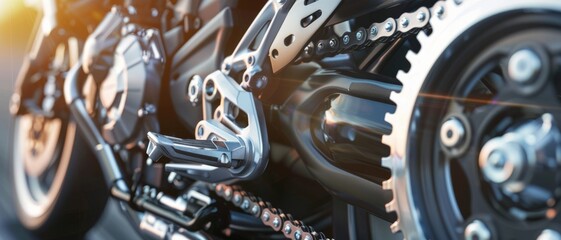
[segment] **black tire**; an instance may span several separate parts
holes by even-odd
[[[13,187],[18,218],[25,227],[42,239],[67,239],[82,238],[87,231],[95,224],[103,211],[108,197],[108,190],[103,180],[103,176],[94,156],[89,149],[75,125],[72,121],[64,123],[60,120],[60,135],[55,142],[57,150],[51,156],[53,162],[58,163],[51,185],[44,197],[39,199],[32,191],[38,191],[37,185],[30,187],[31,178],[30,171],[24,167],[24,161],[29,161],[29,155],[24,153],[28,147],[26,142],[28,137],[23,135],[27,130],[24,122],[34,117],[27,115],[16,118],[15,122],[13,158],[12,162],[13,170]]]

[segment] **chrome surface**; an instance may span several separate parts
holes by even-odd
[[[411,64],[411,68],[408,72],[400,71],[397,76],[398,80],[403,84],[402,92],[393,92],[389,98],[397,105],[395,113],[386,115],[385,119],[393,126],[392,133],[383,137],[383,142],[391,148],[391,155],[383,160],[383,166],[391,169],[392,177],[382,185],[385,189],[392,190],[393,198],[386,206],[387,211],[397,213],[398,219],[391,227],[394,232],[401,231],[406,239],[425,239],[426,235],[421,223],[423,219],[414,200],[416,197],[412,195],[410,180],[410,173],[408,169],[407,140],[419,129],[409,129],[410,124],[415,117],[414,106],[424,82],[433,66],[442,54],[446,53],[451,43],[462,36],[464,32],[481,21],[504,12],[523,9],[527,11],[540,11],[540,9],[547,9],[551,11],[561,11],[561,2],[554,0],[514,0],[510,1],[492,0],[467,0],[460,2],[449,0],[445,1],[438,1],[430,10],[437,17],[431,17],[429,21],[432,27],[432,32],[430,36],[423,32],[419,33],[417,37],[422,47],[418,53],[411,51],[405,56]]]

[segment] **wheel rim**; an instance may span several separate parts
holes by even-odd
[[[554,229],[559,232],[561,226],[555,223],[559,221],[559,196],[554,197],[551,206],[546,209],[542,209],[544,216],[538,219],[520,218],[520,214],[536,214],[522,211],[511,202],[508,209],[497,198],[506,198],[505,194],[498,194],[495,186],[489,184],[477,161],[483,147],[490,139],[504,135],[512,129],[538,118],[545,113],[550,113],[559,120],[559,100],[551,95],[543,96],[556,86],[550,81],[559,76],[548,66],[544,66],[547,76],[535,75],[531,83],[521,83],[511,79],[508,75],[508,60],[521,50],[531,49],[548,62],[559,58],[554,55],[560,53],[547,51],[559,48],[555,41],[547,42],[540,39],[561,39],[558,26],[550,32],[533,29],[512,33],[507,37],[490,40],[491,43],[480,43],[479,47],[485,46],[480,54],[450,63],[440,71],[435,68],[421,90],[422,94],[415,105],[416,119],[412,120],[411,128],[419,129],[409,142],[409,155],[418,160],[425,159],[431,161],[411,161],[410,166],[413,194],[421,197],[417,198],[417,202],[428,226],[444,226],[438,230],[433,229],[429,234],[436,236],[451,236],[455,238],[468,238],[476,236],[480,239],[491,239],[517,237],[526,239],[537,238],[543,231]],[[449,123],[457,120],[466,134],[462,135],[463,143],[452,147],[443,138],[459,140],[453,137],[456,133],[441,133],[442,129],[448,129]],[[443,86],[437,79],[457,80]],[[516,17],[504,18],[513,21],[525,18],[523,13]],[[480,90],[481,85],[487,85],[485,94],[474,94]],[[436,215],[428,213],[429,209],[440,209],[441,214]],[[530,16],[534,19],[550,20],[544,16]],[[493,24],[498,25],[502,22],[494,20]],[[535,26],[548,25],[543,22]],[[505,31],[505,29],[493,29],[497,31]],[[554,103],[556,107],[547,107]],[[548,89],[547,83],[553,84]],[[551,18],[559,19],[559,15]],[[434,106],[440,106],[437,110]],[[553,179],[559,176],[553,175]]]
[[[33,125],[34,119],[39,118],[29,115],[17,117],[15,122],[14,163],[14,173],[17,198],[21,209],[26,215],[35,218],[39,217],[45,214],[52,205],[58,196],[69,161],[71,150],[63,145],[67,143],[71,143],[75,129],[65,129],[65,124],[62,120],[56,119],[45,120],[43,124],[43,128],[39,134]],[[34,124],[37,125],[37,119]]]

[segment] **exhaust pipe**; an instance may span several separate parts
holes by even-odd
[[[114,154],[109,144],[107,144],[98,129],[94,121],[87,112],[85,102],[81,95],[80,87],[87,76],[82,69],[82,63],[78,62],[69,71],[64,84],[64,95],[66,103],[80,130],[84,135],[88,144],[95,154],[101,167],[106,182],[111,188],[111,195],[115,198],[128,203],[137,209],[146,211],[170,221],[185,229],[192,231],[196,231],[201,229],[209,222],[224,215],[227,210],[218,203],[212,203],[200,209],[194,214],[194,218],[190,218],[176,212],[163,207],[150,198],[145,196],[134,197],[134,193],[130,193],[130,189],[123,178],[123,174],[120,169]]]

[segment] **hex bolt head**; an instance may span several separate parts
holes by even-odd
[[[229,164],[231,162],[229,157],[224,153],[220,156],[220,162],[223,164]]]
[[[529,49],[523,49],[514,53],[510,58],[508,62],[508,72],[510,79],[516,82],[521,83],[526,83],[531,81],[539,72],[542,67],[542,62],[539,56],[533,51]]]
[[[337,43],[336,39],[331,39],[329,42],[329,44],[331,48],[335,48]]]
[[[313,240],[311,236],[310,235],[306,235],[304,238],[304,240]]]
[[[358,41],[361,41],[364,35],[362,31],[357,31],[359,32],[356,32],[355,36]]]
[[[256,83],[255,81],[255,86],[257,89],[261,89],[265,87],[267,84],[268,80],[267,76],[263,75],[261,77],[257,78]]]
[[[343,38],[343,42],[345,45],[349,44],[350,40],[350,37],[348,35],[344,35]]]
[[[465,239],[468,240],[490,240],[491,238],[491,233],[487,226],[481,221],[479,220],[475,220],[469,224],[465,229],[464,234]]]
[[[308,55],[311,53],[311,48],[308,46],[307,45],[304,49],[304,53]]]
[[[440,139],[444,146],[451,148],[459,146],[464,140],[466,133],[465,127],[461,121],[456,118],[450,118],[442,124],[440,131]]]
[[[203,79],[198,75],[194,75],[191,79],[188,88],[188,93],[189,99],[192,105],[196,106],[200,101],[200,99],[202,95],[202,91]]]

